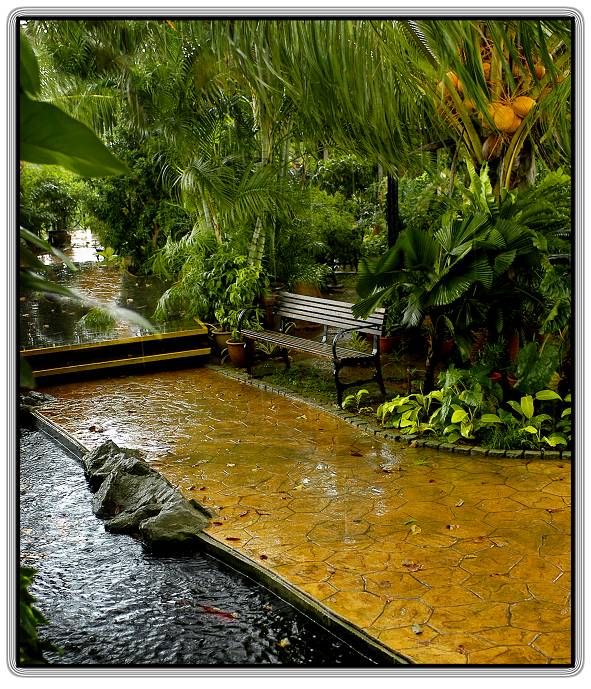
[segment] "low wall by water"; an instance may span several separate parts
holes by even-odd
[[[167,668],[269,667],[325,668],[329,666],[358,668],[375,667],[375,663],[295,611],[293,607],[219,561],[199,551],[184,555],[172,554],[155,556],[136,539],[106,531],[91,510],[91,495],[80,463],[72,457],[69,438],[63,434],[61,445],[38,430],[22,428],[20,445],[21,511],[21,562],[38,570],[31,589],[36,605],[49,621],[39,629],[41,638],[57,647],[44,653],[53,673],[61,667],[80,676],[89,668],[146,668],[151,674]],[[17,675],[43,676],[49,670],[39,667],[18,669]]]
[[[214,557],[272,592],[343,641],[364,659],[385,666],[408,664],[407,659],[367,636],[344,618],[338,616],[303,591],[264,567],[202,531],[212,514],[195,500],[187,500],[165,479],[155,472],[141,459],[139,451],[119,448],[110,440],[90,450],[69,433],[30,407],[28,413],[30,423],[76,457],[83,466],[91,486],[99,487],[92,504],[93,512],[102,519],[108,519],[104,527],[112,533],[126,533],[142,540],[158,552],[189,553],[197,549]],[[110,479],[129,476],[129,472],[153,479],[157,476],[162,480],[155,492],[150,482],[147,496],[145,486],[141,484],[126,485],[117,494],[117,499],[100,488]],[[168,510],[164,525],[154,523],[154,510],[145,511],[145,504],[153,501],[154,492]],[[176,511],[170,519],[171,504]],[[155,513],[161,514],[161,505]]]

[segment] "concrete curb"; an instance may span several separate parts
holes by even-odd
[[[553,460],[571,460],[571,451],[563,450],[549,450],[545,452],[532,450],[496,449],[490,449],[478,446],[463,446],[434,440],[420,439],[415,435],[402,435],[391,429],[382,429],[371,424],[365,419],[346,410],[340,409],[334,405],[322,403],[311,400],[279,386],[268,384],[261,380],[251,377],[247,373],[215,364],[207,363],[203,367],[216,371],[229,378],[313,407],[347,422],[365,432],[386,440],[392,440],[415,447],[425,447],[435,450],[473,456],[485,456],[497,458]]]
[[[410,660],[396,653],[345,619],[337,615],[318,601],[278,575],[253,560],[222,543],[208,534],[201,532],[196,537],[204,552],[217,559],[238,572],[271,591],[307,617],[362,654],[379,664],[388,666],[413,665]],[[62,447],[82,465],[83,455],[91,451],[57,424],[48,419],[39,410],[31,409],[29,411],[36,428],[50,437]]]

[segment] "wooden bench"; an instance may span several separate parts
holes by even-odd
[[[288,350],[295,350],[320,357],[332,359],[338,406],[342,405],[343,392],[346,388],[376,381],[384,397],[386,393],[382,375],[378,339],[383,331],[385,316],[385,309],[378,309],[366,319],[355,318],[352,313],[353,304],[339,301],[295,294],[282,291],[273,312],[280,318],[280,330],[254,330],[241,327],[247,312],[252,309],[244,309],[240,314],[237,326],[238,331],[244,338],[274,345],[278,350],[288,369],[290,364]],[[301,321],[324,325],[322,339],[318,341],[289,334],[287,330],[293,321]],[[371,353],[358,350],[340,343],[345,334],[357,332],[373,335],[373,344]],[[349,382],[340,381],[340,372],[346,366],[370,365],[375,371],[373,378]],[[337,332],[329,342],[329,328],[336,328]],[[252,373],[252,361],[248,361],[247,372]]]

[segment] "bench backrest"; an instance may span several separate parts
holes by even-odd
[[[365,319],[355,318],[352,313],[353,304],[339,301],[284,292],[280,292],[278,306],[275,312],[283,318],[292,319],[322,324],[326,326],[343,329],[357,327],[359,331],[374,334],[382,334],[385,316],[385,309],[379,308]]]

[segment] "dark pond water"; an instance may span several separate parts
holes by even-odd
[[[374,664],[263,588],[203,553],[180,557],[155,557],[130,537],[108,533],[91,511],[91,496],[80,463],[40,432],[23,428],[20,441],[21,507],[21,561],[39,570],[31,592],[50,623],[41,630],[42,637],[61,649],[62,653],[48,652],[45,658],[53,665],[108,666],[249,666],[270,665],[324,667],[367,667]]]
[[[99,261],[96,251],[96,241],[88,230],[77,230],[72,233],[72,244],[63,251],[76,264],[77,270],[73,271],[58,259],[48,254],[39,257],[47,266],[46,278],[66,286],[80,294],[84,300],[80,302],[57,295],[28,294],[21,297],[19,313],[19,343],[22,348],[43,347],[87,341],[126,337],[142,334],[146,332],[143,325],[124,320],[122,310],[132,311],[150,320],[158,300],[167,287],[165,283],[153,276],[135,276],[118,265]],[[79,321],[93,307],[100,303],[120,312],[115,317],[116,323],[110,328],[98,330],[86,327]],[[168,329],[178,329],[187,324],[174,324]]]

